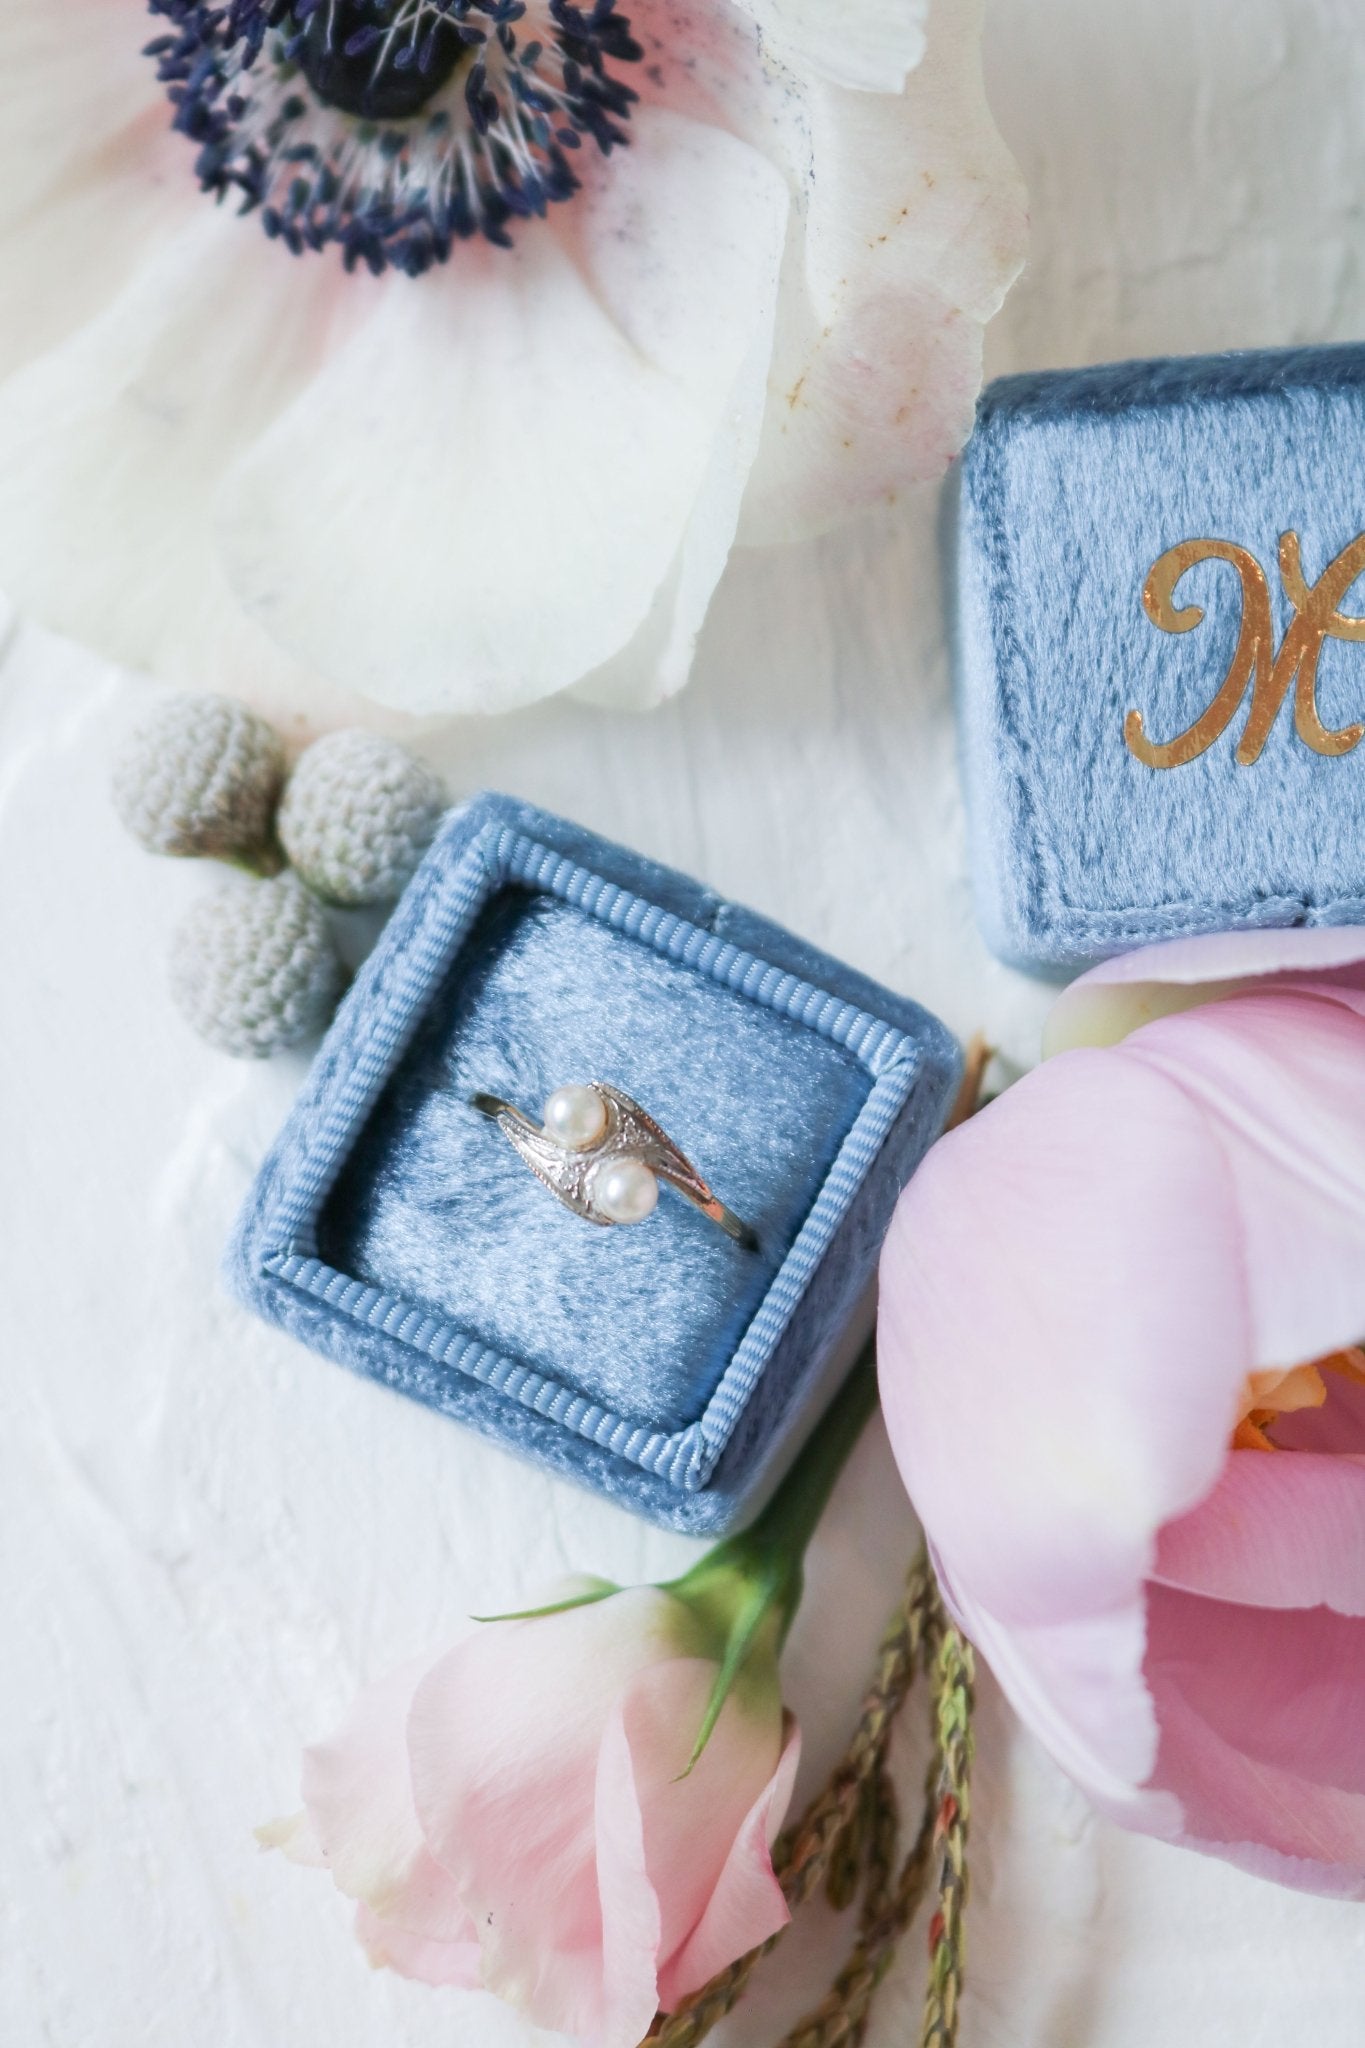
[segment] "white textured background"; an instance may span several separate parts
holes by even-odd
[[[218,1293],[215,1263],[232,1214],[300,1076],[300,1061],[244,1070],[196,1045],[170,1014],[161,984],[167,931],[204,877],[147,859],[119,837],[106,806],[110,750],[147,702],[145,688],[26,630],[0,669],[0,2035],[6,2048],[521,2048],[529,2031],[486,1998],[431,1993],[365,1969],[327,1883],[254,1851],[251,1823],[294,1803],[298,1744],[330,1723],[362,1680],[569,1566],[650,1578],[677,1567],[687,1547],[545,1478],[250,1322]],[[934,547],[935,498],[930,494],[813,549],[737,561],[716,604],[693,687],[676,707],[636,723],[564,706],[449,733],[440,757],[457,789],[492,783],[565,810],[701,875],[1029,1062],[1047,994],[989,962],[970,923]],[[1365,6],[1358,0],[995,0],[987,33],[992,98],[1033,193],[1031,268],[989,338],[992,370],[1164,351],[1349,337],[1365,332]],[[1355,2048],[1365,2029],[1365,1914],[1291,1895],[1098,1824],[1011,1721],[987,1682],[981,1717],[970,1985],[962,2048]],[[816,1549],[787,1672],[813,1779],[840,1746],[913,1535],[882,1437],[875,1430],[853,1463]],[[758,1993],[719,2040],[759,2048],[827,1981],[842,1931],[813,1915],[770,1964]],[[924,1943],[917,1929],[883,1992],[869,2048],[915,2038]]]

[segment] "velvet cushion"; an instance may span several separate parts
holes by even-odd
[[[1229,560],[1202,558],[1189,565],[1173,601],[1186,613],[1181,630],[1162,629],[1143,606],[1144,582],[1165,551],[1190,540],[1228,543],[1251,556],[1268,584],[1275,654],[1294,615],[1278,560],[1281,534],[1296,533],[1308,585],[1365,529],[1365,349],[1355,345],[1125,364],[1001,379],[985,392],[964,463],[956,535],[956,651],[961,735],[979,913],[990,944],[1025,966],[1068,967],[1167,936],[1241,926],[1360,922],[1365,916],[1365,745],[1333,756],[1316,751],[1296,732],[1292,689],[1254,762],[1237,759],[1252,700],[1248,689],[1222,735],[1183,765],[1156,768],[1137,757],[1124,736],[1128,713],[1140,710],[1146,735],[1165,743],[1197,722],[1232,664],[1244,612],[1242,576]],[[1342,729],[1365,717],[1365,647],[1333,633],[1320,642],[1315,700],[1323,725]],[[1365,610],[1356,590],[1340,606]]]
[[[695,884],[509,799],[483,796],[451,817],[349,997],[242,1219],[228,1265],[233,1286],[255,1307],[326,1351],[682,1528],[724,1528],[748,1510],[794,1446],[867,1285],[895,1194],[942,1121],[957,1071],[955,1047],[932,1018]],[[555,1085],[600,1078],[638,1098],[759,1236],[757,1253],[737,1245],[666,1186],[645,1225],[602,1230],[558,1205],[468,1097],[489,1091],[536,1115]]]

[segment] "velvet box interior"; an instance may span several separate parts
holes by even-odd
[[[1062,968],[1173,935],[1237,927],[1365,921],[1365,623],[1365,584],[1353,590],[1365,561],[1365,348],[1353,345],[1126,364],[1007,378],[987,389],[963,466],[957,549],[957,662],[961,731],[979,912],[989,942],[1018,964]]]
[[[245,1302],[318,1349],[667,1524],[693,1531],[723,1531],[751,1514],[817,1415],[868,1287],[895,1197],[944,1119],[960,1069],[955,1043],[932,1016],[695,883],[528,806],[487,794],[452,813],[341,1009],[288,1124],[257,1179],[229,1253],[228,1280]],[[495,1094],[535,1115],[558,1085],[608,1081],[639,1101],[758,1235],[757,1251],[736,1243],[668,1187],[645,1223],[604,1229],[561,1207],[469,1097]]]

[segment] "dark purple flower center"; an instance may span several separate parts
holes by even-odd
[[[404,35],[395,24],[392,0],[331,0],[309,12],[295,41],[297,62],[319,99],[350,114],[373,120],[399,121],[411,118],[447,83],[462,58],[472,58],[472,45],[462,38],[452,16],[436,14],[417,34]]]
[[[197,145],[196,171],[203,189],[257,213],[267,233],[296,253],[337,246],[347,267],[396,267],[414,276],[449,258],[457,242],[475,236],[509,247],[513,222],[541,215],[580,189],[572,158],[587,142],[604,154],[625,143],[635,93],[616,73],[643,55],[615,1],[611,0],[316,0],[147,0],[166,29],[148,47],[175,110],[175,125]]]

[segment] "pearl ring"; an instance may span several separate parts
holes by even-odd
[[[665,1180],[739,1244],[757,1250],[757,1233],[715,1196],[710,1187],[663,1130],[635,1101],[608,1083],[596,1082],[559,1087],[548,1097],[540,1126],[501,1098],[479,1092],[470,1098],[471,1105],[496,1122],[522,1159],[557,1198],[581,1218],[604,1226],[644,1222],[657,1205],[660,1180]]]

